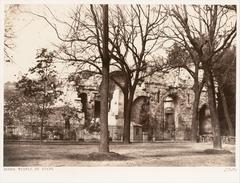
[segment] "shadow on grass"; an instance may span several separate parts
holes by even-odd
[[[203,151],[197,151],[191,152],[187,151],[183,151],[176,154],[163,154],[147,155],[142,156],[145,157],[153,157],[151,158],[157,157],[155,158],[159,157],[160,158],[165,157],[169,157],[186,156],[195,156],[204,155],[202,156],[209,155],[217,155],[224,154],[222,155],[227,154],[232,154],[232,152],[225,150],[208,149],[207,149]]]
[[[69,159],[85,161],[126,161],[131,159],[135,159],[133,157],[125,156],[126,155],[121,155],[117,153],[113,152],[107,153],[103,153],[93,152],[95,153],[85,154],[77,154],[65,155],[65,158]]]
[[[147,143],[147,146],[146,144],[136,143],[126,144],[122,144],[118,146],[112,145],[113,149],[115,147],[123,148],[126,148],[130,150],[133,149],[133,150],[137,150],[141,149],[144,150],[152,149],[150,150],[169,149],[189,149],[193,148],[191,146],[187,145],[176,144],[172,142],[171,144],[161,143],[152,143],[152,145],[151,147],[151,143]]]

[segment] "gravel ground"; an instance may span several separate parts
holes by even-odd
[[[98,152],[98,145],[94,144],[82,144],[78,145],[62,144],[45,144],[41,145],[25,144],[4,144],[4,166],[32,166],[57,167],[65,166],[72,167],[76,166],[80,167],[97,166],[130,166],[157,167],[200,166],[216,167],[235,166],[235,146],[226,144],[223,145],[224,153],[217,153],[208,150],[213,148],[211,143],[197,143],[193,144],[188,142],[180,142],[176,143],[170,142],[160,142],[158,143],[133,143],[128,145],[120,144],[110,144],[110,150],[114,156],[112,159],[105,155],[100,157],[95,153]]]

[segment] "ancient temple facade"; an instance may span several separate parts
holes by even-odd
[[[192,80],[188,74],[182,70],[180,75],[178,70],[177,70],[165,75],[146,78],[136,89],[133,105],[131,119],[131,132],[130,136],[132,141],[146,141],[169,140],[190,140],[192,111],[192,105],[194,97],[194,94],[192,90]],[[91,123],[100,121],[100,97],[99,92],[100,84],[100,79],[93,75],[81,80],[82,83],[76,89],[78,99],[77,100],[81,102],[81,112],[83,113],[85,124],[90,125]],[[123,110],[124,105],[123,94],[121,90],[114,82],[110,82],[109,101],[109,110],[108,114],[109,126],[109,135],[112,140],[122,140],[123,136],[123,125],[124,123]],[[204,91],[200,100],[200,105],[206,105],[206,94]],[[121,80],[120,76],[117,78]]]

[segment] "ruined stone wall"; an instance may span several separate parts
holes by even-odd
[[[186,140],[190,138],[190,133],[192,113],[193,93],[191,89],[191,84],[189,80],[189,76],[185,73],[184,77],[182,78],[179,76],[177,77],[178,72],[176,71],[162,77],[155,78],[151,78],[145,82],[145,91],[141,94],[146,93],[150,98],[150,115],[151,123],[154,127],[154,135],[156,140],[160,140],[164,138],[164,123],[166,123],[164,108],[164,101],[166,97],[171,96],[175,96],[174,103],[174,110],[175,132],[175,138],[178,139]]]
[[[194,94],[192,90],[193,80],[186,71],[177,69],[179,70],[174,70],[167,74],[161,76],[155,75],[146,79],[141,85],[137,86],[136,91],[134,97],[134,101],[137,101],[140,97],[144,97],[148,98],[149,102],[149,125],[151,125],[152,132],[149,132],[155,140],[160,140],[164,139],[164,123],[166,123],[166,119],[164,105],[164,100],[168,97],[174,97],[174,115],[175,129],[174,133],[175,139],[188,140],[190,137],[190,132],[192,116],[192,105],[194,98]],[[110,120],[111,126],[123,126],[123,95],[121,91],[118,92],[118,95],[112,91],[113,97],[117,97],[119,98],[114,98],[111,105],[117,103],[118,107],[113,115],[110,114],[115,110],[109,110]],[[94,105],[92,103],[99,95],[99,85],[96,85],[96,80],[95,83],[87,82],[88,85],[85,85],[77,91],[80,93],[82,92],[87,93],[88,99],[87,108],[89,113],[93,118],[94,109]],[[141,112],[141,104],[135,109],[133,109],[133,113],[134,117],[132,118],[133,122],[137,123]],[[201,96],[200,102],[200,106],[206,103],[206,91]],[[111,133],[115,133],[114,129]],[[111,122],[116,121],[113,123]]]

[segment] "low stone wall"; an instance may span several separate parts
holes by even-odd
[[[109,131],[109,137],[112,138],[110,139],[114,141],[118,141],[122,140],[123,132],[123,127],[121,126],[110,126],[108,127]]]
[[[229,144],[235,144],[235,140],[236,140],[234,136],[222,136],[222,143]]]
[[[233,136],[222,136],[221,139],[223,144],[235,144],[235,137]],[[204,135],[200,135],[200,142],[204,143],[207,142],[212,142],[213,140],[213,135],[211,134],[206,134]]]

